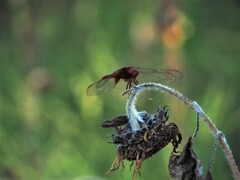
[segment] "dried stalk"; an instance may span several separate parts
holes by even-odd
[[[232,171],[233,175],[236,179],[240,179],[240,174],[234,158],[233,157],[231,150],[227,142],[225,135],[220,131],[219,131],[210,119],[198,104],[197,102],[190,100],[182,94],[175,90],[167,86],[163,85],[159,83],[144,83],[138,85],[133,88],[126,91],[122,94],[124,95],[128,93],[129,94],[129,98],[127,104],[127,108],[126,106],[128,117],[129,117],[129,121],[131,125],[132,131],[136,131],[140,129],[138,121],[140,122],[144,122],[141,117],[137,111],[135,107],[135,102],[137,98],[138,95],[142,92],[146,90],[155,90],[163,92],[165,92],[172,95],[192,109],[202,118],[210,129],[212,133],[215,137],[220,143],[225,153],[225,156],[229,164]]]

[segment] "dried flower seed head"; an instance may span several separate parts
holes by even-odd
[[[116,135],[112,135],[112,143],[117,144],[117,156],[112,165],[112,166],[107,173],[119,168],[121,162],[124,170],[123,160],[136,161],[136,165],[134,171],[133,177],[135,180],[140,172],[141,166],[143,161],[148,158],[154,155],[172,141],[173,147],[173,152],[176,152],[177,147],[181,142],[182,137],[176,124],[167,122],[168,118],[168,109],[166,105],[165,107],[161,108],[159,107],[154,115],[150,115],[145,112],[138,113],[144,121],[144,123],[140,124],[141,129],[137,131],[132,131],[130,124],[126,120],[128,116],[120,116],[111,121],[104,121],[101,127],[107,128],[110,127],[115,127],[116,131]]]

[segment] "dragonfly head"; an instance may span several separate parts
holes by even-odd
[[[138,76],[138,72],[137,69],[133,68],[131,68],[130,70],[129,68],[129,73],[130,73],[132,78],[136,78]]]

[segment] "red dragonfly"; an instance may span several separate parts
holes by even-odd
[[[166,81],[171,82],[177,79],[183,78],[183,74],[179,71],[175,70],[163,69],[159,69],[145,68],[135,67],[127,66],[129,67],[124,67],[120,69],[119,69],[111,74],[103,76],[100,80],[90,85],[87,89],[86,94],[89,96],[96,95],[111,91],[122,78],[125,82],[127,82],[126,90],[132,88],[134,83],[135,85],[139,84],[137,79],[136,79],[139,74],[143,74],[147,76],[150,79],[161,81],[162,80]]]

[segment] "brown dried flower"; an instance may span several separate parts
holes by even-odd
[[[140,171],[143,161],[148,158],[155,154],[172,141],[173,149],[172,153],[175,152],[179,144],[181,143],[182,137],[176,124],[172,123],[168,123],[168,110],[166,106],[162,108],[158,108],[156,112],[152,116],[145,112],[140,112],[139,114],[144,121],[144,123],[140,123],[141,129],[137,131],[132,131],[131,127],[128,121],[128,116],[120,116],[116,118],[111,121],[107,120],[102,123],[101,127],[106,128],[115,127],[116,133],[112,135],[112,143],[117,144],[117,156],[114,161],[110,169],[106,173],[106,174],[110,172],[119,168],[120,164],[122,164],[122,173],[124,169],[124,164],[123,160],[127,160],[132,161],[132,166],[135,160],[136,162],[133,175],[133,179],[137,179],[138,173],[140,176]]]

